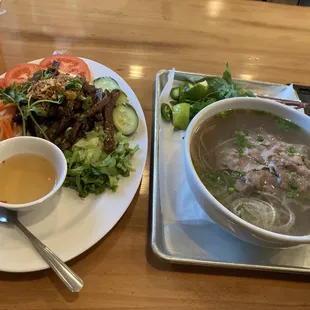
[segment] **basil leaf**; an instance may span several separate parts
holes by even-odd
[[[190,118],[192,118],[199,112],[204,108],[209,105],[216,101],[216,99],[215,98],[211,98],[207,100],[198,101],[193,103],[190,108]]]
[[[229,84],[233,85],[234,83],[232,79],[232,77],[229,65],[230,64],[226,63],[226,69],[223,74],[223,79]]]
[[[252,91],[248,90],[245,92],[245,96],[250,97],[256,97],[254,93]]]

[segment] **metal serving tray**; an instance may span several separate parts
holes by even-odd
[[[269,249],[258,247],[242,241],[229,234],[209,219],[195,200],[190,190],[185,177],[183,151],[183,141],[184,131],[173,131],[171,124],[167,124],[161,120],[159,98],[162,90],[166,83],[170,70],[160,70],[156,76],[156,87],[154,111],[154,135],[153,170],[152,219],[152,249],[157,256],[170,263],[190,264],[241,269],[288,272],[297,273],[310,273],[310,244],[287,249]],[[297,95],[291,86],[253,81],[236,80],[237,84],[256,93],[263,95],[285,99],[298,99]],[[206,75],[175,71],[174,86],[185,80],[197,80]]]

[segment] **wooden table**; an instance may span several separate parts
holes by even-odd
[[[144,108],[150,132],[152,121],[153,91],[155,74],[158,70],[175,66],[178,70],[221,74],[226,61],[230,62],[234,77],[284,83],[291,82],[310,84],[309,69],[310,41],[310,10],[306,8],[249,1],[215,0],[176,1],[168,0],[117,0],[111,1],[89,0],[4,0],[4,5],[8,12],[0,17],[0,72],[4,72],[13,65],[50,55],[55,49],[65,49],[72,54],[89,58],[104,64],[116,71],[132,86]],[[170,266],[157,260],[149,249],[149,175],[150,165],[148,162],[140,189],[126,214],[112,231],[92,249],[70,262],[70,266],[85,280],[85,286],[79,295],[70,294],[50,270],[26,274],[14,274],[0,273],[0,309],[185,309],[310,309],[310,285],[307,277],[299,276],[246,272],[190,267]]]

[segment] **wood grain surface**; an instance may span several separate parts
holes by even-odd
[[[225,63],[229,60],[234,77],[284,83],[292,82],[310,84],[309,66],[310,44],[310,8],[265,3],[257,1],[219,0],[159,0],[155,1],[145,0],[4,0],[3,5],[8,13],[0,16],[0,72],[4,72],[13,65],[50,55],[55,49],[65,49],[71,54],[89,58],[104,64],[119,73],[134,89],[143,107],[151,134],[154,83],[155,75],[158,70],[175,66],[178,70],[218,74],[222,73]],[[0,273],[0,309],[134,309],[276,309],[310,309],[310,284],[305,276],[244,272],[229,270],[167,265],[154,258],[149,248],[149,176],[150,167],[148,162],[140,189],[126,214],[111,232],[95,246],[68,264],[85,280],[85,286],[79,295],[75,295],[68,292],[51,270],[26,274],[16,274]]]

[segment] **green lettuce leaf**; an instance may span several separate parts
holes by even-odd
[[[64,185],[77,190],[81,197],[85,197],[91,193],[98,195],[108,189],[116,192],[118,185],[118,181],[121,176],[128,177],[131,171],[135,171],[131,163],[132,158],[139,148],[138,146],[131,148],[129,144],[128,138],[119,133],[115,134],[116,144],[116,150],[110,153],[106,153],[103,148],[106,137],[106,135],[101,126],[87,134],[86,138],[80,140],[69,150],[65,151],[65,155],[67,160],[68,170],[66,179]]]

